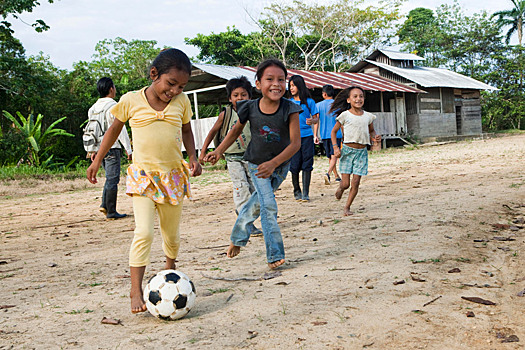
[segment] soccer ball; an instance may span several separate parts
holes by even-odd
[[[184,317],[191,309],[195,303],[196,294],[194,285],[185,273],[175,270],[164,270],[159,272],[149,280],[144,291],[144,298],[148,310],[152,315],[165,320],[175,320]]]

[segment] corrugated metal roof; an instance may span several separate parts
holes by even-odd
[[[333,85],[334,89],[343,89],[352,86],[358,86],[368,91],[384,91],[399,92],[424,93],[424,91],[375,75],[363,73],[350,73],[334,72],[312,71],[288,69],[288,78],[293,75],[297,74],[302,76],[304,78],[306,85],[309,89],[320,88],[327,84]],[[255,74],[257,68],[251,67],[242,67]]]
[[[370,60],[365,61],[369,63],[396,74],[417,84],[423,87],[443,87],[469,89],[484,90],[498,90],[498,89],[489,85],[458,73],[445,69],[425,67],[403,68],[396,67]]]
[[[388,50],[382,49],[378,49],[380,50],[377,50],[366,59],[371,59],[373,55],[374,57],[377,56],[377,52],[381,52],[382,53],[389,58],[393,60],[409,60],[422,61],[425,59],[422,57],[418,56],[414,54]]]
[[[242,76],[246,76],[253,86],[255,84],[255,75],[249,70],[239,67],[228,66],[209,64],[203,64],[193,63],[193,67],[197,68],[202,71],[209,74],[228,80]],[[198,74],[198,71],[191,72],[193,77]]]

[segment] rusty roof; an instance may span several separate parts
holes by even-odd
[[[306,85],[309,89],[320,88],[327,84],[331,85],[336,89],[343,89],[352,86],[358,86],[368,91],[399,92],[425,93],[425,91],[403,84],[391,80],[386,78],[371,74],[365,73],[326,72],[324,71],[313,71],[288,69],[288,79],[293,75],[300,75],[304,78]],[[241,67],[252,72],[255,74],[256,68],[252,67]]]

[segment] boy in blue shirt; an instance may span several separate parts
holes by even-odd
[[[319,123],[314,125],[316,139],[317,138],[321,139],[327,156],[329,160],[329,167],[327,172],[324,176],[325,185],[330,185],[330,173],[333,173],[336,181],[342,181],[337,171],[337,157],[334,156],[334,148],[331,141],[331,132],[336,122],[334,114],[329,112],[332,105],[335,92],[333,86],[328,84],[323,86],[322,91],[322,96],[324,100],[316,104],[319,114]],[[341,129],[337,133],[337,146],[340,147],[342,136]]]

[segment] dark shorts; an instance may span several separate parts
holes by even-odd
[[[322,140],[324,149],[327,157],[330,158],[334,153],[333,145],[331,139],[324,139]],[[337,138],[337,143],[339,147],[340,149],[341,147],[341,143],[342,139],[341,138]]]
[[[299,171],[313,171],[314,155],[314,145],[313,136],[306,137],[301,137],[301,147],[299,151],[291,158],[290,165],[290,172],[295,173],[299,173]]]

